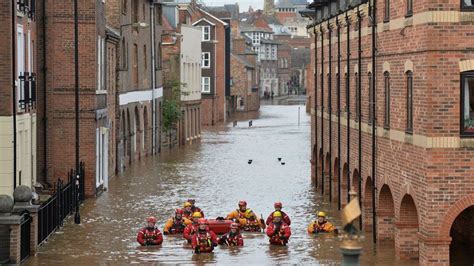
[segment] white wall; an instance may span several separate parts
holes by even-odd
[[[182,86],[182,90],[181,101],[193,101],[201,99],[201,78],[202,74],[201,67],[201,53],[202,51],[200,43],[202,33],[201,28],[188,25],[182,25],[181,32],[182,35],[181,40],[181,58],[180,63],[181,83],[186,84],[185,86]],[[214,58],[211,58],[211,64],[214,64]]]

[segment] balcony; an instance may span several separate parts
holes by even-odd
[[[26,16],[30,19],[34,20],[35,16],[36,8],[36,0],[17,0],[17,9],[18,11]]]
[[[36,73],[23,72],[18,78],[18,95],[17,93],[18,101],[18,108],[26,112],[32,109],[36,108]]]

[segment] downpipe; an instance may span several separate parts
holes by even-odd
[[[332,166],[332,29],[330,25],[329,20],[327,25],[328,29],[328,36],[329,40],[328,49],[328,64],[329,68],[328,79],[328,100],[329,118],[328,123],[329,121],[329,178],[329,202],[332,202],[333,175]]]

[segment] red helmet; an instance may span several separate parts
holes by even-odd
[[[274,208],[282,208],[282,203],[280,202],[275,202],[274,204]]]
[[[175,211],[175,215],[181,214],[182,216],[184,213],[185,212],[181,209],[176,209]]]
[[[157,218],[156,218],[152,216],[149,217],[145,220],[150,223],[151,222],[152,223],[156,223],[157,222]]]
[[[239,201],[238,205],[241,206],[247,206],[247,202],[243,200],[242,200],[240,201]]]
[[[203,224],[208,225],[209,224],[207,219],[203,218],[201,218],[198,220],[198,224],[201,225]]]
[[[231,229],[238,229],[239,228],[239,224],[238,224],[234,222],[234,224],[233,222],[230,226]]]

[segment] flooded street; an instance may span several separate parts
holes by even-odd
[[[182,149],[177,149],[154,158],[147,158],[135,164],[122,175],[111,180],[109,191],[96,199],[87,200],[81,210],[82,224],[78,226],[70,218],[64,227],[50,238],[49,242],[41,247],[37,256],[28,260],[27,265],[88,264],[126,264],[191,263],[206,262],[220,264],[273,264],[278,263],[301,264],[340,264],[339,239],[331,236],[308,236],[305,228],[319,210],[327,212],[330,220],[340,226],[338,209],[325,201],[312,186],[310,178],[310,118],[305,112],[305,107],[301,105],[301,123],[298,127],[298,106],[266,106],[262,107],[261,111],[253,117],[243,118],[234,129],[231,124],[203,132],[202,143]],[[203,209],[207,217],[225,216],[237,208],[238,200],[246,200],[249,207],[266,218],[272,210],[274,201],[283,201],[283,209],[292,219],[292,235],[288,247],[271,247],[265,234],[244,234],[245,247],[238,249],[217,247],[213,255],[194,255],[181,237],[166,236],[162,248],[141,248],[136,241],[136,233],[142,227],[147,216],[154,215],[159,219],[158,225],[161,231],[166,220],[173,215],[175,209],[181,206],[187,198],[195,198],[197,206]],[[363,265],[409,265],[409,263],[395,261],[393,244],[374,247],[369,237],[365,240],[362,261]],[[253,128],[248,128],[248,119],[253,119]],[[277,157],[282,157],[286,165],[278,163]],[[252,164],[248,164],[249,159],[253,160]]]

